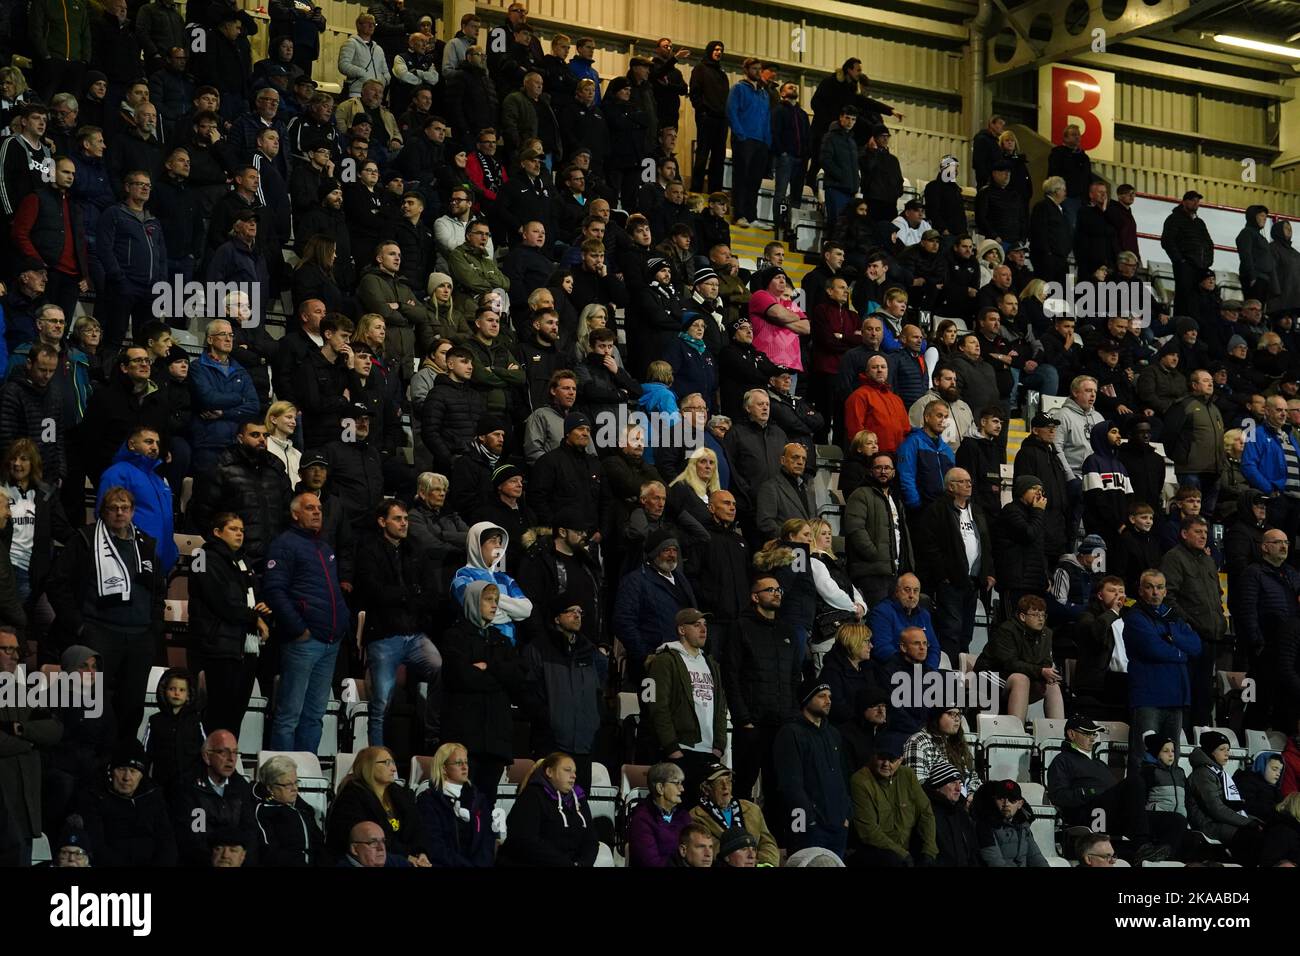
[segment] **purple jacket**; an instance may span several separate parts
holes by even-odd
[[[628,828],[629,862],[632,867],[668,867],[677,849],[680,833],[691,821],[689,812],[681,803],[675,808],[671,820],[665,821],[663,814],[651,799],[646,799],[633,809],[629,817]]]

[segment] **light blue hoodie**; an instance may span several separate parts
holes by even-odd
[[[504,567],[510,537],[505,530],[489,522],[479,522],[470,527],[467,537],[468,564],[455,573],[451,586],[452,596],[458,605],[464,605],[466,590],[472,581],[494,582],[501,592],[496,618],[491,622],[512,644],[516,643],[516,622],[527,619],[532,614],[533,604],[511,576],[498,569]],[[482,552],[482,541],[488,530],[501,534],[502,542],[500,550],[489,566]]]

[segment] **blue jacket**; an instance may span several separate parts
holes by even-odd
[[[106,209],[98,219],[96,253],[104,269],[107,283],[118,283],[133,294],[143,294],[149,291],[153,283],[167,280],[167,258],[165,240],[161,222],[148,212],[142,222],[121,203]]]
[[[931,385],[930,378],[932,370],[927,369],[923,372],[919,361],[924,355],[924,345],[919,355],[915,355],[902,347],[888,355],[889,371],[889,383],[908,409],[928,391]]]
[[[601,102],[601,79],[593,61],[575,55],[568,63],[568,67],[571,73],[580,80],[589,78],[595,82],[595,90],[594,105],[599,106]]]
[[[463,605],[465,591],[470,582],[477,580],[484,580],[497,585],[502,596],[524,600],[527,596],[514,579],[503,571],[493,571],[483,568],[464,566],[456,571],[451,586],[452,597],[458,605]],[[516,625],[513,621],[502,623],[495,620],[492,625],[513,644],[517,644],[516,633]]]
[[[773,132],[771,146],[773,153],[807,159],[811,154],[812,136],[808,114],[799,106],[782,103],[771,113],[771,122]]]
[[[647,382],[642,385],[642,391],[638,401],[639,407],[648,415],[658,412],[665,416],[663,421],[674,425],[679,414],[677,408],[677,398],[669,386],[656,382]],[[653,430],[649,430],[647,444],[643,456],[646,463],[654,464]]]
[[[342,639],[349,630],[350,613],[340,586],[335,553],[329,544],[320,536],[295,527],[284,532],[272,541],[268,549],[262,594],[273,613],[277,634],[285,640],[293,640],[305,630],[310,630],[312,639],[329,643]]]
[[[727,100],[727,116],[729,125],[733,133],[733,141],[737,139],[756,140],[768,145],[771,143],[771,102],[765,89],[757,89],[745,79],[733,85]]]
[[[233,443],[239,427],[245,421],[253,419],[259,412],[260,404],[251,375],[241,366],[232,360],[225,367],[216,361],[205,351],[199,359],[191,363],[188,379],[193,408],[191,435],[194,449],[221,449]],[[201,412],[221,409],[222,417],[212,420],[200,418]]]
[[[943,495],[943,477],[947,470],[956,466],[955,454],[941,436],[931,437],[921,428],[914,428],[904,439],[897,449],[897,472],[899,476],[905,505],[909,510],[918,508]]]
[[[935,669],[939,667],[941,651],[929,610],[919,606],[909,614],[895,597],[890,598],[872,608],[866,622],[872,633],[872,658],[878,661],[888,661],[898,653],[900,632],[907,627],[920,627],[925,631],[929,644],[926,665]]]
[[[647,563],[643,563],[639,568],[625,576],[620,583],[613,615],[614,631],[627,650],[630,659],[640,663],[661,644],[678,640],[675,616],[683,608],[696,606],[695,594],[689,581],[679,565],[674,578],[685,599],[683,603],[674,593],[672,586],[660,573]]]
[[[1287,476],[1285,453],[1281,442],[1293,440],[1289,433],[1276,431],[1270,426],[1262,424],[1253,429],[1254,441],[1247,441],[1243,452],[1241,466],[1243,475],[1252,487],[1266,493],[1285,491]]]
[[[1198,636],[1181,616],[1166,604],[1154,609],[1140,601],[1124,617],[1124,639],[1129,659],[1129,705],[1134,708],[1141,707],[1173,708],[1188,707],[1191,701],[1188,662],[1201,654],[1202,646]]]
[[[156,551],[161,573],[165,576],[176,563],[178,552],[174,537],[173,494],[165,479],[157,471],[163,462],[159,459],[151,459],[140,453],[129,450],[125,441],[115,456],[113,464],[103,472],[97,493],[97,512],[102,504],[104,493],[112,487],[122,487],[132,493],[135,509],[134,524],[157,541]]]
[[[102,160],[86,156],[79,151],[74,151],[73,158],[76,174],[71,193],[74,200],[80,203],[83,213],[84,231],[88,248],[93,250],[97,247],[98,223],[104,211],[116,204],[117,200],[112,188],[109,175]],[[187,108],[191,99],[186,99]]]
[[[696,392],[701,394],[710,410],[715,410],[718,380],[716,361],[710,349],[699,351],[678,337],[665,348],[663,357],[673,368],[673,392],[679,399]]]

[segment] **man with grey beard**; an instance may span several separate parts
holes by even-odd
[[[128,120],[123,134],[114,138],[107,151],[107,164],[111,182],[119,199],[124,199],[127,195],[123,180],[126,173],[133,170],[154,171],[160,169],[164,158],[163,147],[158,131],[158,116],[156,107],[152,103],[145,102],[136,107],[134,114]]]

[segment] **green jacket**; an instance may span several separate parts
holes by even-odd
[[[92,44],[89,7],[86,0],[31,0],[29,11],[29,27],[36,61],[49,59],[90,62],[92,54]]]
[[[1224,422],[1219,408],[1211,402],[1207,403],[1200,398],[1189,395],[1171,407],[1165,417],[1165,446],[1178,471],[1183,473],[1218,474],[1227,462],[1224,445]]]
[[[912,769],[901,765],[887,782],[878,780],[869,766],[854,773],[850,784],[853,808],[852,827],[857,840],[865,846],[887,850],[902,858],[910,857],[913,834],[919,836],[922,855],[932,860],[937,858],[936,825],[933,808]]]
[[[1184,617],[1200,637],[1218,641],[1226,633],[1218,571],[1213,558],[1203,552],[1194,552],[1180,542],[1164,555],[1161,564],[1168,586],[1167,602],[1181,611]]]
[[[518,359],[503,342],[501,338],[497,338],[492,345],[485,345],[476,336],[469,336],[460,343],[473,354],[473,373],[471,382],[484,393],[487,409],[490,413],[501,414],[513,405],[511,390],[526,388],[527,383],[526,374]]]
[[[977,672],[995,671],[1004,677],[1018,673],[1035,680],[1042,680],[1041,669],[1053,665],[1052,650],[1052,630],[1044,627],[1035,638],[1020,621],[1014,619],[1003,622],[994,633],[974,665]]]
[[[649,659],[647,673],[652,683],[647,686],[652,691],[648,705],[650,726],[659,749],[666,753],[699,743],[702,737],[693,702],[693,691],[690,675],[680,654],[664,643]],[[726,750],[727,708],[720,671],[715,659],[706,656],[714,687],[713,743],[716,750]]]
[[[900,498],[872,484],[866,484],[854,490],[847,501],[843,529],[846,540],[849,572],[851,577],[892,575],[913,569],[915,564],[910,534],[904,519],[904,505]],[[901,554],[898,549],[893,535],[887,494],[891,494],[900,519]]]
[[[492,258],[475,250],[467,242],[451,251],[447,258],[449,271],[454,281],[454,301],[456,312],[466,317],[467,325],[472,318],[476,307],[475,299],[481,294],[498,288],[508,291],[511,283]]]

